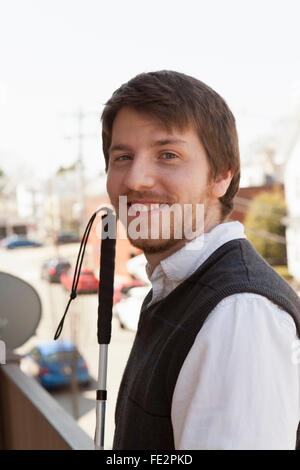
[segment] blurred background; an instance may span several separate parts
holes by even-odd
[[[97,291],[100,245],[97,218],[91,233],[84,261],[78,297],[71,305],[61,340],[53,344],[53,337],[68,300],[80,240],[87,222],[97,207],[108,202],[102,150],[100,116],[104,105],[115,89],[138,73],[164,69],[177,70],[202,80],[224,97],[235,115],[239,134],[242,169],[241,187],[230,219],[244,223],[247,235],[261,255],[300,293],[300,34],[299,29],[300,5],[297,0],[226,0],[188,0],[184,3],[177,0],[144,2],[135,0],[104,2],[100,0],[0,0],[0,270],[7,275],[1,278],[0,336],[6,343],[6,364],[0,367],[0,448],[91,448],[95,425],[95,396],[98,362],[98,349],[96,335],[97,311]],[[144,272],[145,259],[126,239],[117,241],[112,342],[109,348],[108,375],[108,393],[105,447],[111,449],[114,427],[114,410],[119,385],[135,334],[140,305],[150,287]],[[19,296],[21,279],[25,297]]]

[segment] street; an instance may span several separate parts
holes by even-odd
[[[35,335],[14,352],[22,355],[28,352],[38,343],[52,340],[69,298],[69,292],[65,291],[60,284],[51,284],[40,277],[41,266],[45,260],[58,256],[68,258],[74,267],[80,244],[69,244],[56,247],[52,246],[45,246],[37,248],[20,248],[12,250],[0,249],[0,270],[14,275],[28,281],[37,291],[42,301],[42,317]],[[65,322],[61,338],[75,340],[77,346],[87,363],[90,374],[93,380],[89,387],[80,387],[78,394],[78,424],[90,437],[94,439],[95,423],[95,391],[97,387],[98,365],[97,318],[98,294],[77,295],[71,304]],[[117,318],[112,319],[112,339],[108,349],[107,400],[105,427],[105,449],[111,449],[114,430],[114,411],[120,382],[130,351],[136,333],[120,328]],[[77,400],[73,398],[69,387],[64,389],[51,392],[51,394],[67,412],[74,416],[74,404]],[[89,247],[87,247],[83,267],[88,267],[90,258]]]

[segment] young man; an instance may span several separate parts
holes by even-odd
[[[120,387],[116,410],[115,449],[294,449],[300,414],[300,381],[299,364],[291,359],[300,331],[300,304],[298,296],[289,286],[260,256],[246,238],[242,223],[225,221],[233,207],[233,199],[239,187],[240,169],[238,141],[234,117],[223,99],[209,87],[192,77],[172,71],[161,71],[139,75],[120,87],[106,104],[103,114],[103,149],[107,167],[107,191],[119,217],[125,212],[119,205],[119,196],[126,197],[125,213],[128,223],[128,236],[133,245],[142,249],[147,259],[147,273],[153,285],[143,304],[136,336]],[[129,227],[138,217],[140,226],[147,221],[142,234],[134,236]],[[170,207],[177,207],[169,219],[169,236],[164,236],[163,222],[165,213],[170,214]],[[198,206],[204,208],[202,226],[197,217]],[[186,205],[193,209],[185,212]]]

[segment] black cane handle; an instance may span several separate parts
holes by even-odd
[[[116,215],[111,211],[102,216],[102,237],[101,248],[100,271],[99,278],[98,301],[98,344],[109,344],[111,337],[112,308],[113,306],[114,280],[115,253],[116,235]]]

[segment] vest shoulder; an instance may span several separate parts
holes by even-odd
[[[226,243],[220,247],[203,263],[189,280],[191,284],[198,284],[202,291],[202,286],[209,286],[211,290],[217,292],[223,290],[231,293],[246,292],[251,292],[264,295],[273,293],[289,299],[296,303],[300,307],[300,300],[297,294],[287,282],[268,264],[247,239],[237,239]]]
[[[263,276],[264,279],[275,278],[289,286],[286,282],[265,260],[257,251],[253,245],[246,239],[236,239],[228,242],[219,247],[198,269],[196,272],[196,277],[202,277],[202,276],[210,273],[214,275],[219,272],[221,272],[223,276],[230,278],[236,276],[240,277],[241,276],[250,281],[253,280],[257,281],[259,277]]]

